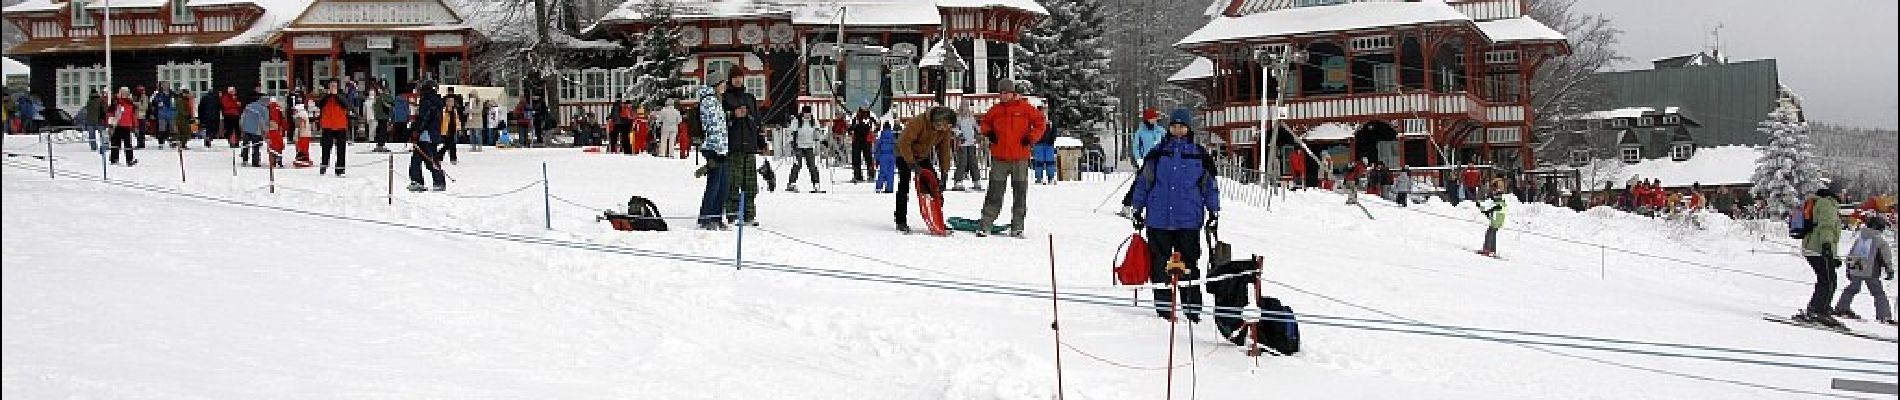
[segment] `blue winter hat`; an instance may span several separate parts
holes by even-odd
[[[1170,125],[1177,124],[1183,125],[1192,128],[1193,116],[1191,111],[1186,108],[1176,108],[1170,112]]]

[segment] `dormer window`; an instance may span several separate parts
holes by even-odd
[[[1587,149],[1573,149],[1571,152],[1571,164],[1574,166],[1580,166],[1588,164],[1591,159],[1591,151]]]
[[[1612,126],[1616,128],[1624,128],[1629,126],[1629,120],[1622,118],[1617,118],[1612,121]]]
[[[169,5],[171,20],[171,24],[178,25],[190,25],[195,23],[194,15],[188,5],[188,0],[169,0]]]
[[[1638,118],[1638,123],[1637,121],[1639,127],[1647,127],[1653,125],[1654,117],[1648,117],[1647,116]]]
[[[1621,160],[1627,164],[1635,164],[1641,160],[1641,152],[1640,147],[1634,146],[1626,146],[1621,148]]]
[[[1671,146],[1671,158],[1676,161],[1685,161],[1693,156],[1693,147],[1691,144],[1683,143],[1676,143]]]
[[[86,9],[89,2],[88,0],[73,0],[69,3],[71,18],[71,26],[76,27],[90,27],[94,25],[93,19]]]
[[[1676,125],[1680,124],[1680,116],[1669,115],[1671,116],[1664,116],[1662,119],[1662,124],[1667,125]]]

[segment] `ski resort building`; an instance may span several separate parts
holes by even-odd
[[[829,120],[863,107],[875,114],[910,115],[936,104],[936,88],[942,85],[946,102],[953,105],[968,104],[980,112],[998,100],[992,88],[1016,74],[1014,49],[1019,35],[1047,14],[1035,0],[909,0],[843,1],[795,0],[751,3],[679,2],[673,18],[683,24],[682,42],[691,56],[679,72],[694,87],[711,71],[734,71],[742,77],[740,84],[759,99],[768,119],[782,118],[810,106],[818,118]],[[564,82],[582,82],[591,86],[585,95],[561,100],[564,106],[606,107],[617,85],[631,84],[630,69],[594,69],[563,70]],[[650,28],[642,15],[648,0],[630,0],[605,15],[587,34],[594,38],[637,37]],[[955,56],[967,69],[943,75],[939,83],[919,68]],[[947,49],[931,51],[946,42]],[[606,88],[591,89],[596,83]]]
[[[1322,160],[1306,160],[1307,165],[1327,165],[1339,171],[1361,157],[1393,165],[1424,166],[1457,163],[1492,164],[1504,169],[1530,169],[1535,163],[1531,146],[1530,80],[1541,62],[1570,51],[1564,35],[1527,16],[1529,3],[1521,0],[1405,1],[1290,0],[1234,0],[1215,3],[1209,10],[1214,19],[1176,44],[1177,48],[1201,57],[1171,78],[1171,82],[1198,91],[1208,99],[1201,118],[1239,165],[1258,166],[1256,158],[1270,111],[1284,121],[1279,144],[1283,153],[1311,157],[1296,144],[1302,142]],[[1275,65],[1264,54],[1289,55],[1285,82],[1262,73]],[[1275,110],[1272,103],[1281,97],[1284,86],[1283,106]]]

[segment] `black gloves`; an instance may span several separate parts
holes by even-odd
[[[1135,210],[1131,216],[1133,228],[1136,230],[1141,230],[1145,228],[1145,216],[1143,210]]]
[[[983,132],[983,136],[991,143],[996,143],[997,141],[996,135],[994,131]]]
[[[1211,230],[1217,229],[1218,226],[1219,216],[1218,212],[1209,212],[1207,220],[1204,225],[1206,229]]]

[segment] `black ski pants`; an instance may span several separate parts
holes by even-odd
[[[1200,229],[1188,229],[1182,230],[1147,228],[1147,239],[1151,254],[1151,264],[1150,283],[1165,287],[1170,281],[1167,264],[1173,254],[1178,252],[1188,271],[1178,278],[1181,283],[1181,311],[1191,320],[1196,320],[1202,300],[1200,284],[1188,282],[1201,278],[1197,261],[1201,255]],[[1170,306],[1174,300],[1174,291],[1169,288],[1152,289],[1157,313],[1163,317],[1169,317]]]
[[[334,148],[336,159],[336,174],[344,174],[346,167],[346,156],[347,152],[345,148],[348,138],[347,130],[337,129],[322,129],[320,138],[321,156],[320,168],[328,168],[331,164],[331,156]]]
[[[1837,283],[1836,265],[1838,265],[1838,260],[1830,256],[1806,256],[1806,260],[1817,277],[1810,300],[1807,306],[1807,311],[1813,315],[1827,315],[1831,313],[1831,302]]]

